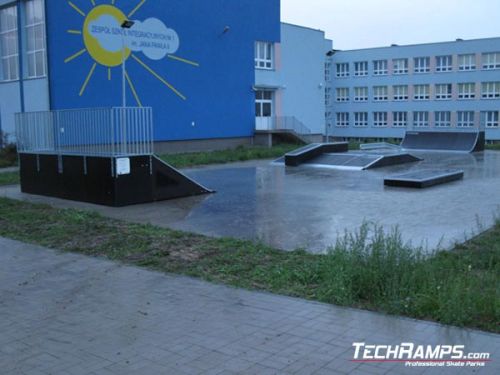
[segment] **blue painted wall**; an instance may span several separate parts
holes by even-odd
[[[200,64],[196,66],[168,58],[150,60],[141,52],[134,53],[154,71],[179,91],[187,100],[182,99],[157,78],[132,58],[127,59],[127,70],[142,105],[154,107],[155,137],[157,141],[241,137],[253,136],[255,120],[254,93],[252,89],[255,80],[254,57],[254,41],[259,40],[280,42],[280,0],[146,0],[130,19],[143,21],[151,16],[160,19],[166,26],[175,30],[179,36],[180,46],[175,55]],[[82,95],[78,95],[95,61],[87,52],[66,63],[65,60],[85,47],[82,35],[68,32],[68,30],[82,31],[85,17],[65,1],[46,0],[46,10],[51,109],[58,109],[121,106],[121,66],[111,68],[111,80],[108,80],[108,67],[97,65]],[[118,0],[115,6],[128,15],[141,1],[137,0]],[[93,9],[92,1],[87,0],[72,0],[73,4],[86,15]],[[127,84],[127,99],[129,105],[137,105],[133,94]],[[95,0],[96,5],[108,4],[112,1]],[[223,33],[227,25],[230,31]]]

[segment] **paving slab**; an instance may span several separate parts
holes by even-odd
[[[186,277],[164,274],[100,259],[59,252],[36,246],[0,238],[0,366],[2,375],[37,374],[47,375],[176,374],[462,374],[474,373],[500,374],[500,335],[444,326],[433,323],[401,318],[270,294],[249,291],[213,284]],[[444,369],[408,368],[399,363],[360,364],[352,361],[354,352],[352,345],[354,341],[377,344],[396,345],[405,342],[426,345],[464,345],[468,352],[490,352],[492,361],[483,368]]]

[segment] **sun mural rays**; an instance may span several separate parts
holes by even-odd
[[[95,0],[88,0],[88,6],[92,8],[87,12],[85,6],[75,0],[66,2],[73,10],[83,18],[83,24],[81,28],[68,29],[67,34],[82,37],[83,47],[77,47],[63,62],[69,63],[85,55],[90,56],[93,60],[83,81],[78,96],[83,96],[93,77],[96,70],[102,68],[106,69],[107,80],[112,82],[112,69],[120,69],[124,60],[128,62],[129,58],[151,76],[182,100],[187,100],[186,96],[170,82],[151,67],[147,63],[139,54],[140,51],[151,60],[160,60],[164,58],[193,67],[200,67],[199,62],[175,55],[175,53],[179,46],[178,37],[175,31],[166,27],[160,20],[150,18],[143,22],[134,20],[135,24],[131,30],[135,31],[135,26],[140,31],[156,30],[154,35],[161,35],[166,41],[162,48],[158,48],[159,43],[149,45],[142,40],[138,39],[137,35],[152,35],[137,32],[127,35],[127,40],[123,35],[124,30],[120,27],[124,20],[131,18],[146,4],[147,0],[140,0],[128,13],[117,7],[118,0],[110,0],[108,4],[97,4]],[[126,82],[138,106],[143,105],[129,71],[125,71]]]

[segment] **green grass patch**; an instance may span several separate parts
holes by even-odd
[[[495,143],[493,144],[486,144],[485,148],[488,150],[491,150],[500,151],[500,143]]]
[[[20,180],[18,172],[0,172],[0,186],[8,185],[19,184]]]
[[[146,225],[135,224],[103,217],[97,214],[70,209],[61,210],[47,206],[0,198],[0,236],[62,250],[103,257],[153,269],[192,276],[219,283],[250,289],[260,290],[345,306],[350,306],[490,331],[499,333],[500,224],[452,251],[426,255],[419,249],[405,244],[397,230],[386,233],[379,227],[366,224],[355,233],[348,234],[334,246],[328,255],[314,255],[304,251],[284,252],[261,244],[228,238],[219,239]]]
[[[213,164],[221,164],[233,162],[238,162],[251,160],[277,158],[292,150],[293,150],[301,146],[300,145],[294,144],[279,144],[270,148],[257,146],[247,147],[240,146],[234,149],[230,149],[217,151],[205,152],[174,154],[160,155],[161,159],[177,168],[182,168]]]
[[[16,146],[13,144],[7,144],[4,148],[0,148],[0,168],[4,168],[13,166],[17,165],[17,153]],[[1,133],[0,131],[0,135],[1,137]]]

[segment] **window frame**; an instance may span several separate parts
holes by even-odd
[[[408,112],[404,111],[395,111],[394,110],[393,115],[392,127],[400,128],[404,128],[408,126]],[[400,119],[401,115],[403,115],[404,119]]]
[[[0,18],[2,17],[2,13],[11,11],[13,14],[10,15],[16,21],[11,25],[4,24],[9,27],[5,29],[0,29],[0,82],[9,82],[18,81],[20,78],[19,53],[19,40],[18,17],[18,9],[16,4],[3,7],[0,7]],[[13,46],[14,50],[10,51],[9,46],[10,43],[14,43],[10,47]],[[4,48],[9,50],[4,56]],[[12,40],[9,44],[10,37]],[[4,42],[7,47],[4,47]]]
[[[481,98],[491,100],[500,99],[500,82],[482,82],[481,85]],[[489,89],[494,88],[491,90]]]
[[[500,52],[488,52],[482,54],[482,69],[485,70],[495,70],[500,69]],[[493,59],[490,58],[493,57]]]
[[[373,63],[373,75],[376,76],[383,76],[388,75],[388,60],[384,59],[382,60],[374,60]]]
[[[450,72],[454,71],[453,70],[453,56],[451,55],[443,55],[439,56],[436,56],[435,59],[436,62],[435,71],[439,73]]]
[[[354,112],[354,127],[360,128],[367,127],[368,127],[368,112]]]
[[[342,78],[349,77],[350,75],[350,70],[349,63],[336,63],[335,67],[336,71],[336,72],[335,76],[338,78]]]
[[[350,123],[350,119],[349,112],[336,112],[335,121],[335,126],[338,127],[349,127]]]
[[[337,89],[336,87],[335,97],[335,101],[338,102],[349,102],[350,100],[350,92],[349,87],[338,87]]]
[[[393,75],[404,75],[409,73],[409,62],[408,58],[397,58],[392,60],[393,62]],[[399,63],[403,63],[403,68],[399,67]]]
[[[274,70],[275,66],[275,44],[271,42],[261,41],[255,41],[255,69],[264,70]],[[260,53],[263,51],[265,52],[262,54]]]
[[[368,61],[357,61],[359,62],[354,62],[354,76],[357,77],[361,77],[368,76],[369,72],[369,68]]]
[[[451,111],[435,111],[434,114],[434,126],[436,127],[443,128],[447,128],[451,127]],[[441,117],[445,117],[444,119]],[[446,116],[441,116],[444,115]]]
[[[457,127],[460,128],[471,128],[475,126],[475,112],[473,111],[458,111],[457,114]]]
[[[445,100],[451,100],[453,96],[453,84],[449,83],[441,83],[439,84],[435,84],[435,99],[440,101]],[[446,87],[446,89],[444,93],[443,94],[443,90],[439,90],[444,87]]]
[[[357,102],[367,102],[369,98],[368,87],[364,86],[357,86],[359,87],[354,87],[354,101]]]
[[[475,71],[477,67],[476,60],[476,55],[474,54],[462,54],[458,55],[458,70],[463,72],[468,71]],[[468,58],[468,61],[464,60]]]
[[[458,92],[457,99],[460,100],[471,100],[476,99],[476,86],[475,82],[461,82],[463,83],[458,83]],[[464,89],[467,88],[467,90]]]
[[[388,86],[384,85],[379,85],[381,86],[374,86],[373,89],[373,101],[376,102],[384,102],[389,100],[389,93]],[[384,91],[381,93],[377,92],[380,90]]]
[[[418,85],[414,85],[413,100],[416,101],[423,101],[430,100],[430,84],[416,84]],[[420,91],[421,88],[423,88],[423,95]]]
[[[420,128],[428,128],[430,124],[429,119],[429,112],[427,111],[414,111],[413,114],[413,127]]]
[[[430,57],[415,57],[414,60],[414,67],[413,72],[416,74],[421,74],[430,73]],[[424,62],[424,64],[421,63]]]
[[[409,86],[407,85],[394,85],[393,88],[393,100],[396,101],[408,101],[409,99]],[[397,93],[401,87],[402,88],[403,88],[404,93],[402,96],[401,93]]]

